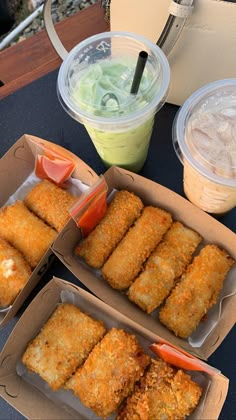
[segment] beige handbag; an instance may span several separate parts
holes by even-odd
[[[203,85],[218,79],[236,78],[236,4],[231,2],[219,0],[144,0],[110,0],[110,26],[112,31],[126,31],[135,32],[145,36],[162,47],[168,58],[171,68],[171,86],[167,102],[180,105],[194,91]]]

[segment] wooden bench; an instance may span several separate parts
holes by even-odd
[[[42,31],[23,41],[0,52],[0,98],[3,98],[15,91],[46,74],[54,70],[60,66],[61,60],[56,53],[51,44],[48,38],[46,31]],[[56,24],[55,27],[60,38],[63,44],[68,51],[82,40],[97,33],[100,33],[109,30],[109,26],[104,17],[104,9],[100,7],[100,3],[97,3],[84,9]]]

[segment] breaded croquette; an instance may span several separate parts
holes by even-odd
[[[198,246],[202,240],[202,238],[199,233],[190,228],[186,226],[182,223],[177,221],[173,223],[171,227],[166,234],[163,241],[159,244],[155,251],[153,255],[155,256],[156,254],[162,259],[168,260],[173,268],[176,279],[177,278],[182,275],[184,270],[190,262],[193,254]]]
[[[181,370],[177,370],[172,366],[161,360],[152,359],[150,365],[138,384],[135,388],[135,392],[126,399],[125,403],[121,406],[116,420],[157,420],[161,419],[176,420],[181,420],[186,418],[196,407],[199,401],[202,391],[201,387],[197,383],[192,380],[190,376]]]
[[[190,262],[193,254],[202,239],[198,233],[178,222],[174,222],[165,235],[162,242],[155,249],[147,261],[144,271],[137,277],[129,289],[128,294],[129,299],[135,303],[148,313],[150,313],[158,307],[169,294],[175,284],[175,280],[181,275],[186,267]]]
[[[52,227],[58,232],[62,229],[69,219],[70,217],[69,208],[74,204],[78,197],[76,197],[66,190],[56,185],[52,182],[46,179],[37,184],[29,191],[24,200],[24,204],[34,213]]]
[[[39,262],[52,243],[56,238],[57,234],[55,230],[47,225],[29,210],[27,208],[21,201],[16,201],[16,202],[1,209],[0,214],[0,236],[21,252],[33,269]]]
[[[204,247],[189,266],[172,292],[161,309],[159,314],[159,318],[161,322],[178,336],[183,338],[187,338],[194,332],[202,318],[213,305],[217,302],[219,294],[222,288],[226,276],[234,261],[226,252],[215,245],[210,244]]]
[[[29,265],[21,253],[9,244],[4,240],[0,238],[0,307],[5,308],[11,305],[17,296],[28,280],[31,274],[31,269]]]
[[[133,391],[135,384],[143,374],[145,369],[149,363],[150,357],[144,353],[135,336],[121,329],[112,328],[94,348],[83,365],[67,383],[65,388],[73,390],[74,394],[78,396],[83,404],[93,410],[100,417],[105,418],[115,411],[123,400]]]
[[[69,303],[59,304],[59,305],[36,337],[28,346],[22,358],[23,362],[28,369],[40,375],[49,385],[54,390],[58,390],[75,371],[85,360],[92,349],[104,335],[106,330],[102,322],[94,319],[85,313],[81,312],[79,308]]]
[[[117,191],[108,207],[107,212],[103,218],[93,230],[75,249],[75,254],[83,258],[86,262],[86,263],[94,268],[101,268],[111,253],[140,214],[143,208],[143,204],[140,198],[133,193],[125,190]]]
[[[134,280],[142,268],[142,265],[149,256],[156,246],[161,240],[163,236],[169,228],[172,222],[172,218],[169,212],[159,208],[151,206],[146,206],[141,215],[136,221],[133,227],[130,228],[128,232],[119,244],[106,262],[102,269],[102,275],[109,283],[113,288],[122,290],[128,288]]]

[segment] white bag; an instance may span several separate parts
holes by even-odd
[[[110,27],[112,31],[124,31],[135,32],[145,36],[156,43],[161,34],[170,14],[179,17],[176,21],[178,26],[182,16],[184,24],[183,28],[171,51],[167,56],[171,67],[171,86],[167,101],[171,103],[181,105],[190,94],[200,87],[215,80],[236,77],[236,4],[227,1],[217,0],[196,0],[191,2],[184,0],[180,2],[168,0],[110,0]],[[175,25],[172,35],[179,31]],[[193,3],[192,8],[188,3]]]

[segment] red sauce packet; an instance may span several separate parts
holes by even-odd
[[[71,175],[75,168],[75,163],[71,160],[62,156],[58,153],[52,150],[44,145],[41,145],[41,151],[36,155],[35,164],[35,175],[42,179],[48,179],[59,185],[64,183]]]
[[[97,224],[102,218],[105,214],[107,210],[107,195],[108,187],[104,178],[101,176],[98,182],[92,187],[80,196],[79,200],[71,207],[70,212],[71,216],[75,221],[80,228],[82,232],[83,236],[87,236],[90,232]]]
[[[165,361],[170,364],[182,369],[186,370],[201,371],[207,373],[211,375],[219,374],[220,371],[208,365],[201,360],[183,351],[171,346],[167,344],[160,344],[154,343],[149,346],[152,351]]]

